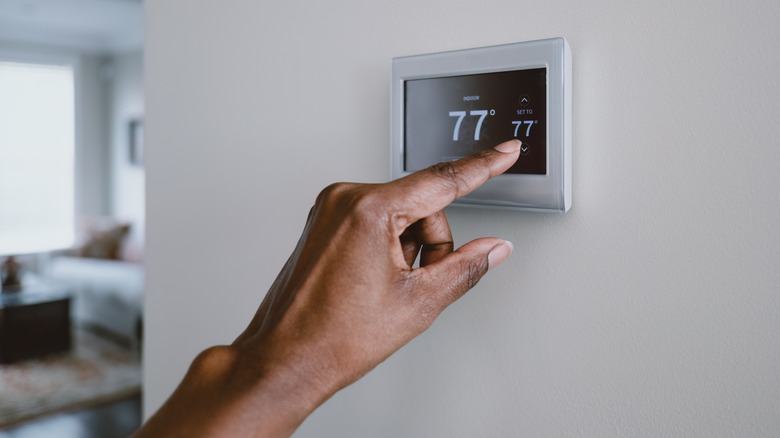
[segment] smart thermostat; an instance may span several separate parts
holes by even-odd
[[[494,207],[527,210],[566,212],[571,206],[571,56],[569,45],[563,37],[542,40],[422,55],[394,58],[392,75],[391,150],[392,176],[397,178],[443,161],[452,161],[492,147],[509,139],[518,139],[522,142],[520,158],[512,168],[456,201],[457,205]]]

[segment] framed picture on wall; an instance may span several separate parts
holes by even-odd
[[[129,162],[134,165],[143,166],[144,148],[144,128],[143,119],[137,118],[129,121],[128,126]]]

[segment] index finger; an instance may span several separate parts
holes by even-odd
[[[440,163],[386,184],[390,198],[399,201],[393,204],[400,207],[410,224],[418,220],[429,216],[441,210],[456,199],[469,193],[491,178],[501,174],[512,166],[518,158],[521,144],[520,140],[510,140],[496,146],[492,149],[483,151],[456,161]]]

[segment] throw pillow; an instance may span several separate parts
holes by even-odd
[[[131,229],[129,224],[115,225],[103,230],[94,230],[85,244],[79,250],[77,255],[83,257],[97,258],[115,260],[120,260],[122,241]]]

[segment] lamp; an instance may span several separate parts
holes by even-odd
[[[14,256],[9,256],[0,268],[0,275],[2,278],[2,292],[17,292],[21,290],[21,266],[15,260]]]

